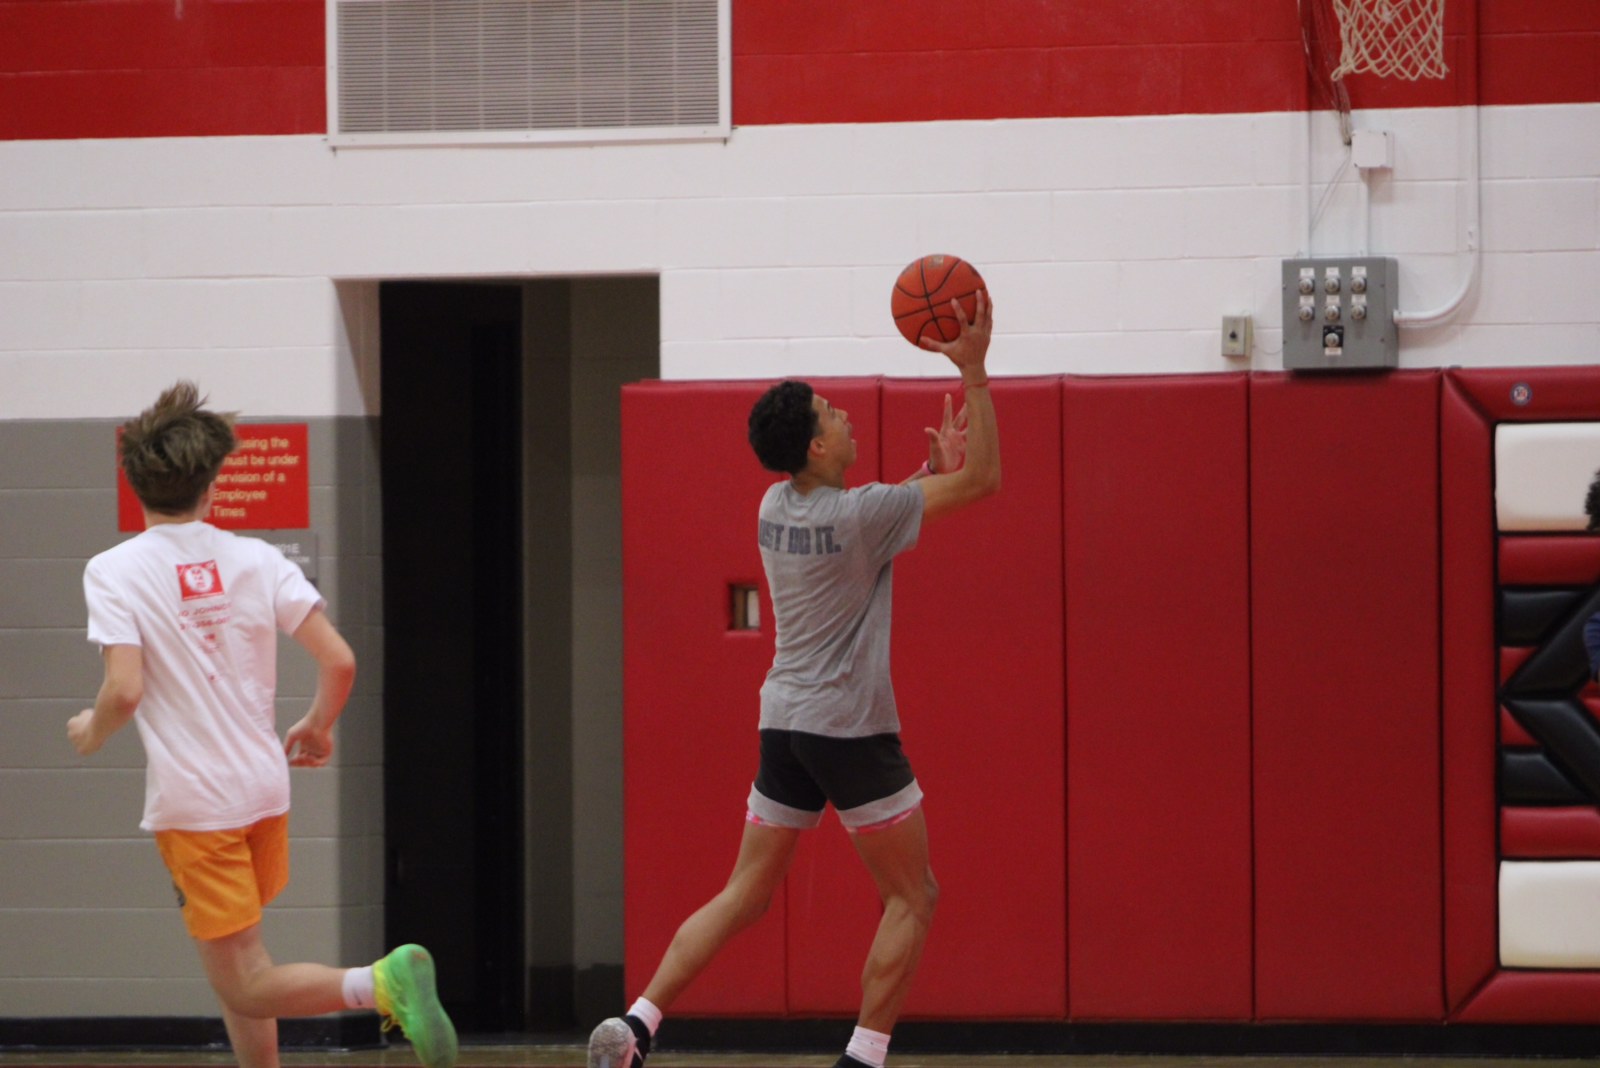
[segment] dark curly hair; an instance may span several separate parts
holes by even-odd
[[[810,443],[818,434],[818,421],[812,405],[814,392],[810,385],[802,381],[786,380],[768,389],[751,409],[748,425],[748,439],[762,465],[769,470],[794,475],[805,467]]]
[[[1587,530],[1591,532],[1600,531],[1600,471],[1597,471],[1588,488],[1585,501],[1585,511],[1588,516]]]
[[[194,382],[180,381],[160,395],[155,404],[121,426],[120,464],[140,502],[150,511],[166,515],[180,515],[195,509],[208,486],[216,479],[226,458],[234,450],[233,414],[207,411]]]

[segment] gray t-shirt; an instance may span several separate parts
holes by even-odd
[[[890,676],[890,635],[893,557],[917,543],[923,511],[923,493],[915,483],[900,485],[871,484],[843,491],[822,486],[803,496],[785,481],[774,484],[765,494],[759,509],[758,540],[775,611],[776,655],[761,691],[760,728],[793,730],[835,737],[860,737],[900,730]]]

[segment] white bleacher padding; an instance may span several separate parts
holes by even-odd
[[[1554,968],[1600,968],[1600,861],[1504,862],[1500,865],[1499,893],[1500,961],[1501,967]]]
[[[1497,524],[1501,531],[1582,531],[1586,525],[1584,502],[1588,485],[1600,466],[1600,422],[1571,422],[1567,423],[1500,424],[1495,431],[1495,468]]]

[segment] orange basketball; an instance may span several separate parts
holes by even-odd
[[[925,337],[940,342],[954,341],[959,335],[960,323],[951,307],[951,300],[959,301],[962,311],[970,323],[976,315],[976,292],[985,288],[983,279],[971,264],[954,255],[934,254],[915,260],[900,272],[891,295],[891,309],[897,328],[909,342],[921,348],[920,341]]]

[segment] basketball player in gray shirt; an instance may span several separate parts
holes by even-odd
[[[590,1036],[589,1068],[641,1068],[663,1014],[731,937],[760,918],[783,880],[802,831],[817,826],[828,803],[833,805],[878,888],[884,911],[862,975],[863,1000],[855,1032],[835,1068],[883,1068],[892,1032],[922,953],[939,889],[931,871],[921,791],[902,748],[890,673],[889,646],[893,557],[916,544],[922,526],[999,491],[998,436],[985,366],[993,311],[980,291],[971,323],[956,304],[962,331],[952,343],[922,342],[947,357],[961,373],[966,408],[953,419],[947,396],[942,427],[929,430],[930,462],[906,483],[845,488],[845,475],[858,454],[848,416],[802,382],[784,381],[763,394],[749,416],[749,439],[763,466],[789,476],[768,489],[759,508],[758,539],[775,610],[777,637],[774,663],[761,690],[760,759],[736,864],[725,888],[681,925],[649,984],[624,1016],[603,1021]]]

